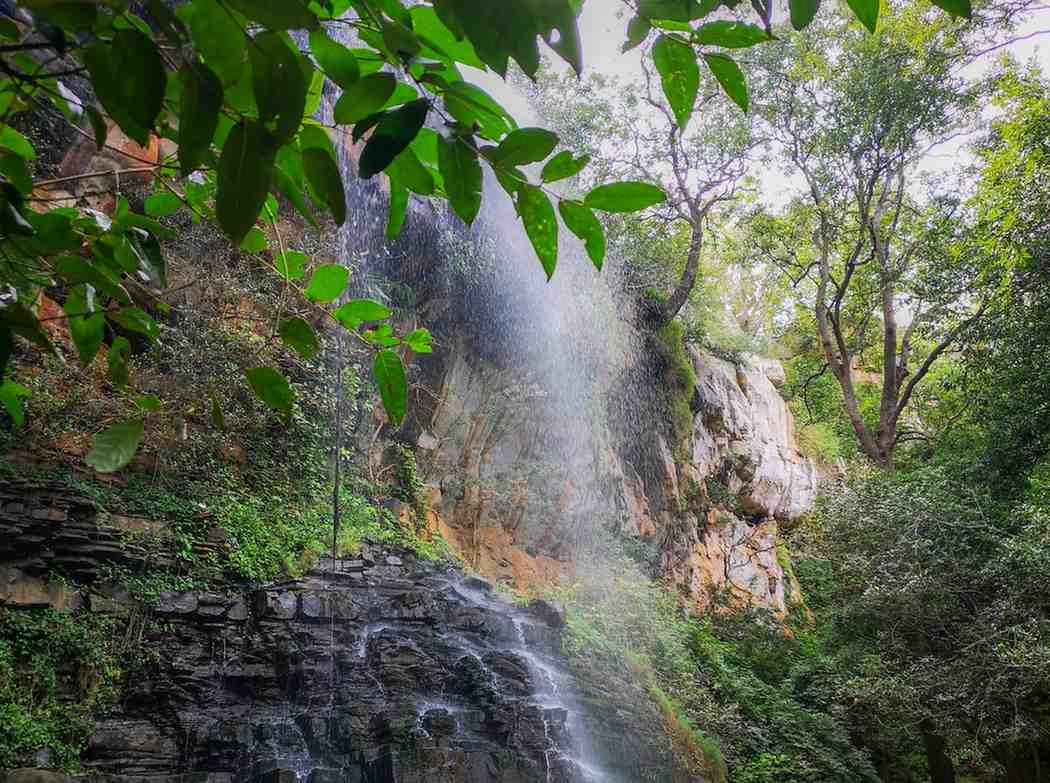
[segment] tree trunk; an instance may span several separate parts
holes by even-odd
[[[1006,783],[1047,783],[1050,779],[1050,746],[1042,746],[1031,743],[1022,742],[999,748],[995,755],[1005,769],[1006,775]]]
[[[653,328],[659,328],[670,322],[680,311],[686,303],[696,283],[698,275],[703,233],[699,217],[691,224],[691,236],[687,259],[681,278],[671,295],[661,308],[652,321]]]
[[[955,783],[956,779],[953,764],[947,752],[947,744],[941,736],[935,733],[932,724],[925,720],[921,728],[921,732],[926,754],[931,783]]]

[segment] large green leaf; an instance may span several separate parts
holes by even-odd
[[[566,226],[570,231],[585,243],[585,247],[592,262],[598,270],[602,269],[606,247],[605,237],[603,227],[591,209],[578,201],[568,200],[561,200],[559,204],[559,211]]]
[[[280,372],[273,368],[263,366],[245,370],[245,375],[250,386],[257,397],[267,406],[277,411],[286,413],[290,411],[294,400],[294,394],[287,380]]]
[[[378,387],[383,406],[391,420],[398,425],[404,420],[407,406],[407,383],[404,368],[399,355],[394,350],[382,350],[374,358],[373,369],[376,383]]]
[[[959,17],[971,19],[972,15],[972,9],[970,0],[932,0],[933,3],[947,12],[954,17]]]
[[[249,48],[249,55],[252,68],[252,78],[253,90],[260,120],[272,126],[273,132],[278,142],[282,143],[294,135],[302,120],[306,103],[308,84],[298,53],[293,51],[280,34],[272,32],[264,32],[254,37]]]
[[[528,76],[534,77],[540,64],[538,38],[543,37],[554,50],[579,73],[583,70],[576,14],[566,0],[490,0],[480,3],[475,0],[434,0],[434,6],[438,16],[445,25],[459,37],[466,36],[480,59],[500,75],[506,76],[509,59],[514,59]]]
[[[299,317],[292,317],[282,321],[278,328],[278,332],[283,342],[306,359],[310,359],[317,355],[320,350],[320,343],[312,326],[306,321]]]
[[[735,61],[727,55],[718,53],[703,55],[706,64],[724,91],[744,112],[748,112],[749,104],[748,93],[744,74]]]
[[[312,301],[320,303],[332,302],[346,289],[350,274],[347,268],[338,264],[324,264],[317,267],[312,274],[310,281],[305,290],[305,296]]]
[[[383,72],[368,75],[347,86],[334,107],[334,118],[336,123],[348,125],[356,123],[377,112],[383,107],[393,94],[397,85],[397,81],[393,74]]]
[[[430,107],[430,102],[426,99],[419,99],[386,114],[376,127],[362,152],[359,163],[359,176],[366,179],[382,171],[409,146],[425,123]]]
[[[284,145],[278,152],[275,165],[273,169],[273,186],[288,199],[299,213],[313,226],[317,226],[310,207],[305,199],[304,192],[306,181],[301,154],[292,145]]]
[[[244,32],[233,15],[216,0],[195,0],[180,7],[177,12],[189,26],[196,49],[225,85],[235,84],[240,79],[244,64],[247,40]]]
[[[638,0],[637,7],[639,15],[649,20],[668,20],[680,22],[687,22],[699,18],[703,15],[701,7],[697,0]]]
[[[469,225],[474,221],[480,209],[482,193],[483,172],[476,152],[465,140],[457,138],[446,139],[439,136],[438,157],[439,169],[444,182],[445,190],[453,209],[460,218]]]
[[[12,332],[28,340],[47,352],[53,353],[54,349],[46,332],[31,309],[18,301],[8,303],[0,309],[0,324]]]
[[[19,397],[26,397],[31,395],[30,390],[10,379],[4,379],[0,385],[0,403],[10,416],[15,427],[19,428],[24,425],[25,417],[24,409]]]
[[[541,262],[548,280],[552,277],[556,267],[558,250],[558,223],[554,209],[547,195],[537,186],[527,184],[521,186],[518,191],[517,208],[525,227],[526,233]]]
[[[24,197],[31,195],[33,188],[32,178],[25,159],[16,154],[0,149],[0,174]]]
[[[389,211],[386,232],[387,238],[392,241],[399,235],[407,215],[407,209],[409,201],[409,191],[397,176],[391,175],[390,181]]]
[[[107,374],[111,383],[119,389],[128,386],[129,378],[130,342],[124,336],[117,336],[113,340],[106,354],[107,366]]]
[[[847,0],[847,3],[858,19],[872,34],[876,31],[879,12],[880,0]]]
[[[795,30],[802,30],[810,24],[819,9],[820,4],[820,0],[789,0],[790,19],[791,23]]]
[[[88,465],[101,473],[110,473],[121,469],[129,463],[137,451],[143,435],[144,426],[142,421],[130,421],[113,424],[95,435],[92,440],[92,446],[85,459]]]
[[[713,45],[728,48],[747,48],[766,41],[771,40],[771,36],[762,28],[753,24],[736,21],[718,20],[701,25],[697,30],[695,35],[698,42],[702,45]]]
[[[486,67],[468,41],[458,39],[441,21],[432,7],[424,6],[414,6],[410,11],[413,30],[422,42],[427,46],[433,48],[436,54],[445,56],[461,63],[481,69]]]
[[[222,151],[217,172],[216,217],[221,227],[236,244],[240,244],[249,230],[254,224],[266,200],[271,180],[271,176],[277,145],[271,135],[258,123],[246,120],[237,124],[230,132]]]
[[[209,67],[195,60],[190,60],[180,70],[181,90],[178,155],[182,173],[185,177],[204,163],[218,124],[219,114],[223,101],[223,89],[221,81]]]
[[[363,323],[370,321],[377,321],[386,319],[392,314],[390,309],[375,301],[366,299],[356,299],[345,303],[331,313],[345,328],[355,329]]]
[[[421,328],[412,331],[404,335],[403,342],[407,346],[415,353],[426,353],[428,354],[433,352],[433,339],[431,334],[426,328]]]
[[[435,189],[435,184],[432,175],[422,164],[411,146],[396,157],[389,167],[385,171],[392,179],[396,179],[406,188],[421,195],[431,195]]]
[[[570,151],[566,150],[554,156],[544,167],[541,173],[541,177],[544,182],[553,182],[563,180],[575,176],[587,166],[591,159],[589,155],[583,155],[575,159]]]
[[[116,31],[110,44],[96,43],[84,51],[84,61],[92,78],[92,85],[100,101],[110,115],[128,136],[143,146],[147,146],[150,133],[162,106],[166,88],[166,70],[162,59],[151,38],[134,28],[123,28]]]
[[[360,79],[360,67],[354,54],[346,47],[330,38],[322,27],[311,32],[309,39],[311,52],[321,68],[329,78],[342,88],[347,89]]]
[[[25,160],[35,160],[37,156],[34,147],[23,134],[8,125],[4,124],[0,126],[0,147],[8,150]]]
[[[133,307],[127,307],[114,311],[107,312],[107,318],[125,329],[145,335],[151,340],[155,340],[159,335],[159,328],[153,318],[141,308]]]
[[[287,280],[300,279],[305,275],[305,268],[309,261],[309,257],[304,253],[297,251],[287,250],[277,256],[275,262],[275,266],[279,274]]]
[[[493,141],[497,141],[516,128],[516,123],[507,110],[482,89],[467,82],[458,81],[450,84],[443,95],[446,111],[465,127],[477,126],[478,132],[482,137]]]
[[[559,140],[556,134],[546,129],[529,127],[514,130],[501,142],[493,153],[492,160],[499,163],[514,166],[525,165],[543,160],[548,157],[557,145]]]
[[[159,191],[151,194],[147,198],[144,205],[146,214],[155,217],[164,217],[173,214],[183,207],[184,201],[174,193],[167,191]]]
[[[224,0],[230,5],[242,13],[249,19],[256,21],[273,30],[312,29],[318,26],[319,22],[317,16],[307,8],[308,3],[303,0]]]
[[[86,367],[91,364],[103,343],[105,328],[105,315],[95,306],[93,289],[86,285],[77,285],[69,289],[63,308],[67,316],[70,333],[79,355],[82,365]]]
[[[684,129],[693,111],[699,87],[699,68],[695,52],[692,47],[677,39],[663,34],[654,45],[652,53],[654,63],[661,78],[662,87],[680,128]]]
[[[78,255],[63,255],[53,262],[53,269],[55,273],[71,286],[86,283],[91,285],[97,290],[121,304],[128,304],[130,300],[129,296],[120,283],[119,276],[114,272],[110,272],[106,267],[99,263],[94,263]]]
[[[329,152],[321,148],[314,147],[303,150],[302,155],[303,168],[307,179],[317,195],[328,208],[337,224],[341,225],[345,222],[346,216],[345,191],[338,167]]]
[[[628,25],[627,32],[627,39],[620,50],[625,53],[635,48],[643,42],[651,31],[652,27],[650,20],[643,16],[637,15],[632,18]]]
[[[660,188],[648,183],[636,181],[623,181],[597,187],[586,195],[584,202],[587,207],[615,213],[633,213],[665,201],[667,196]]]
[[[265,233],[256,226],[251,228],[243,241],[238,245],[240,250],[251,253],[259,253],[268,248],[268,241]]]

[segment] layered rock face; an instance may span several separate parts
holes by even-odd
[[[586,546],[614,527],[625,537],[654,542],[656,574],[675,587],[691,611],[705,611],[717,596],[784,615],[800,594],[783,556],[778,556],[777,525],[794,520],[813,506],[821,478],[816,462],[799,452],[792,414],[776,388],[785,381],[782,367],[775,361],[746,355],[733,363],[692,347],[688,354],[698,380],[692,401],[692,432],[686,443],[676,445],[659,406],[632,405],[623,418],[575,409],[573,421],[552,404],[542,384],[530,386],[522,372],[494,367],[473,354],[467,341],[451,345],[434,377],[440,403],[425,410],[417,441],[433,484],[443,531],[484,574],[519,585],[532,579],[550,580],[586,558]],[[609,370],[629,377],[632,367],[626,362]],[[580,422],[591,428],[581,435]]]
[[[190,773],[209,783],[584,783],[593,780],[578,760],[571,678],[560,668],[560,629],[564,619],[556,607],[539,601],[523,608],[492,592],[489,584],[448,566],[419,560],[410,552],[365,545],[356,559],[323,560],[303,578],[273,585],[240,587],[219,582],[209,590],[166,593],[151,607],[95,578],[110,564],[141,564],[147,548],[124,535],[131,519],[103,517],[91,501],[62,492],[59,486],[17,483],[0,485],[0,522],[6,535],[0,548],[0,568],[5,577],[0,605],[24,609],[43,606],[124,618],[156,663],[129,679],[117,709],[101,718],[82,760],[87,778],[112,783],[177,783]],[[99,585],[76,592],[41,579],[47,569],[75,569],[79,582]]]
[[[727,489],[736,496],[745,511],[763,518],[772,517],[784,521],[792,520],[811,508],[816,498],[820,478],[814,461],[801,454],[798,448],[792,414],[776,389],[785,381],[783,368],[774,360],[750,357],[737,364],[694,350],[691,356],[699,378],[696,391],[700,410],[692,441],[692,463],[702,476],[725,476]]]
[[[92,775],[125,781],[172,779],[183,772],[204,773],[209,783],[236,781],[361,783],[582,781],[586,779],[558,748],[571,749],[566,709],[550,696],[563,676],[556,666],[559,637],[548,615],[513,609],[479,592],[487,587],[415,560],[410,554],[366,547],[359,560],[326,561],[303,579],[246,593],[223,594],[192,592],[164,595],[154,611],[167,630],[150,638],[161,656],[158,674],[132,685],[118,713],[102,719],[83,760]]]
[[[693,402],[695,413],[687,464],[665,463],[664,485],[672,487],[668,497],[679,506],[664,509],[666,534],[661,559],[661,572],[703,610],[719,594],[739,604],[762,607],[781,617],[801,598],[801,591],[778,544],[778,523],[790,522],[813,507],[822,477],[814,460],[799,452],[792,413],[776,388],[784,382],[784,369],[773,360],[745,356],[735,363],[692,349],[689,353],[698,378]]]

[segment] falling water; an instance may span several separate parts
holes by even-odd
[[[396,274],[413,285],[450,288],[463,253],[474,272],[457,280],[456,317],[485,335],[486,350],[511,361],[523,380],[532,427],[543,436],[543,449],[560,468],[562,483],[557,545],[564,555],[579,557],[596,543],[598,529],[617,514],[600,482],[600,465],[609,445],[604,442],[607,391],[612,379],[620,375],[632,347],[609,290],[577,240],[562,227],[558,269],[548,282],[510,201],[491,177],[485,182],[483,208],[474,226],[468,229],[453,216],[447,205],[413,197],[403,236],[392,243],[385,236],[387,198],[380,178],[367,182],[356,179],[356,163],[349,139],[337,133],[336,146],[346,188],[347,218],[334,243],[340,262],[353,269],[352,295],[384,298],[389,292],[377,282]],[[529,621],[515,609],[459,582],[452,587],[463,600],[509,618],[513,631],[502,649],[521,658],[528,670],[532,686],[531,704],[543,714],[546,778],[604,783],[614,781],[589,746],[571,676],[561,667],[557,654],[533,648],[526,633]],[[299,757],[295,723],[287,715],[274,717],[283,761],[301,778],[311,763]],[[365,623],[351,651],[353,665],[367,671],[370,641],[393,627],[389,622]],[[485,668],[482,658],[493,647],[460,633],[445,635],[446,642]],[[426,736],[425,718],[430,710],[455,708],[426,696],[417,705],[416,732]],[[508,88],[499,90],[496,97],[512,107],[519,120],[528,114],[521,98]],[[322,99],[319,120],[331,126],[336,95],[329,83]],[[317,707],[329,713],[340,682],[332,648],[329,702]],[[550,715],[564,714],[565,736],[553,736]],[[337,25],[329,32],[346,43],[347,26]],[[537,527],[526,520],[523,536]],[[453,712],[459,726],[464,717]]]

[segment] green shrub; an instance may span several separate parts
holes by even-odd
[[[650,672],[648,685],[650,693],[661,709],[672,734],[676,741],[683,746],[685,752],[703,772],[708,783],[726,783],[728,773],[726,763],[718,742],[695,727],[692,721],[678,702],[671,697],[655,682],[655,678]]]
[[[797,431],[797,442],[801,451],[805,455],[816,459],[826,464],[834,463],[838,458],[843,456],[846,451],[838,434],[830,423],[824,422],[817,422],[801,425]]]
[[[52,764],[70,772],[79,770],[79,757],[93,729],[93,715],[110,707],[116,699],[122,674],[121,659],[113,640],[118,638],[114,620],[89,614],[73,615],[50,610],[20,610],[0,609],[0,769],[30,764],[35,753],[45,749],[50,751]]]
[[[751,783],[873,783],[878,779],[864,751],[855,746],[824,688],[828,678],[827,658],[810,630],[801,627],[790,637],[766,616],[740,614],[720,620],[684,616],[673,593],[645,579],[626,559],[613,558],[583,583],[562,588],[557,597],[566,603],[568,631],[565,646],[573,670],[585,691],[603,693],[602,708],[633,716],[640,736],[652,731],[654,718],[638,700],[638,690],[647,694],[681,750],[687,755],[706,760],[707,775],[715,780],[723,762],[732,781],[743,779]],[[757,761],[773,748],[780,757]],[[636,690],[624,686],[624,681],[636,683]]]
[[[668,403],[668,413],[676,446],[686,440],[692,434],[693,418],[691,403],[698,379],[690,356],[685,346],[685,328],[679,320],[671,320],[654,333],[652,342],[664,366],[663,374]]]

